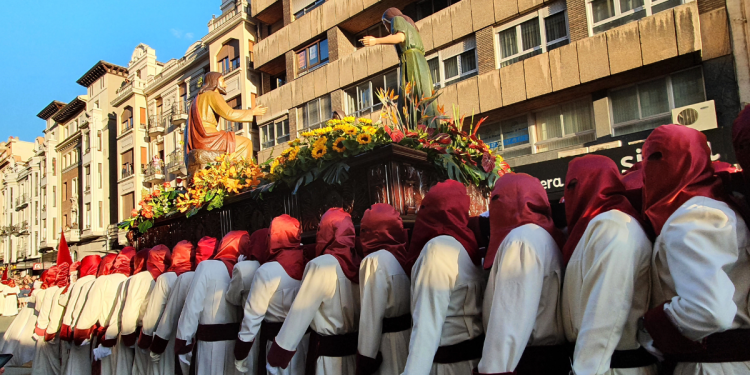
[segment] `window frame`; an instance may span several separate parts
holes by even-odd
[[[295,21],[301,17],[309,13],[314,9],[323,4],[326,0],[315,0],[301,9],[301,10],[295,13],[294,14]]]
[[[461,52],[453,53],[445,51],[471,38],[476,38],[473,36],[469,36],[446,47],[427,56],[425,56],[429,66],[429,61],[436,58],[438,59],[439,78],[438,82],[433,81],[433,85],[434,89],[442,89],[449,85],[457,83],[465,79],[478,75],[479,69],[479,61],[476,42],[476,39],[474,39],[474,47],[468,49],[464,48]],[[460,57],[463,54],[472,50],[474,51],[475,67],[473,70],[465,72],[461,72]],[[445,79],[445,61],[454,58],[458,58],[458,65],[459,75],[448,80]]]
[[[705,76],[701,65],[672,72],[668,74],[650,78],[645,80],[607,90],[607,96],[610,125],[610,133],[613,137],[617,128],[622,128],[657,119],[661,117],[669,116],[671,120],[671,112],[676,108],[681,108],[675,106],[674,95],[674,91],[672,81],[672,76],[681,73],[695,69],[700,70],[703,87],[703,100],[697,103],[705,102],[707,98],[705,82]],[[666,81],[667,94],[669,110],[665,113],[657,114],[646,117],[642,117],[642,113],[640,93],[638,86],[644,84],[656,81],[664,78]],[[635,120],[631,120],[617,124],[615,124],[613,103],[611,96],[612,92],[623,90],[635,86],[636,88],[636,97],[638,105],[639,118]],[[623,133],[616,136],[624,135]]]
[[[297,71],[297,77],[300,77],[313,71],[328,63],[330,60],[330,49],[326,52],[328,57],[324,61],[320,59],[321,53],[320,44],[324,41],[328,42],[328,38],[321,38],[311,43],[300,49],[295,51],[295,63]],[[318,62],[314,64],[310,64],[310,58],[309,49],[314,46],[317,46],[317,50]],[[304,69],[301,69],[299,65],[299,55],[303,52],[305,53],[306,65]],[[330,46],[328,44],[328,49]]]
[[[536,55],[549,52],[549,46],[556,44],[565,40],[570,44],[570,24],[565,2],[557,2],[524,16],[514,20],[512,22],[496,27],[493,31],[493,41],[495,49],[495,53],[496,69],[511,65],[534,56],[532,55],[520,60],[504,65],[505,62],[518,58],[536,51],[541,51]],[[539,24],[540,40],[540,46],[527,50],[523,50],[523,42],[521,25],[536,18]],[[566,37],[559,38],[548,42],[546,32],[546,19],[563,12],[565,21],[566,33]],[[503,57],[499,34],[510,29],[516,29],[516,41],[518,49],[517,53],[508,57]]]
[[[655,1],[647,0],[643,0],[643,5],[632,9],[623,13],[621,10],[621,0],[612,0],[614,4],[615,15],[611,17],[596,23],[594,21],[592,3],[596,0],[585,0],[585,7],[586,11],[588,35],[593,36],[607,31],[617,26],[603,30],[598,33],[594,33],[594,28],[598,27],[622,18],[627,17],[640,11],[645,9],[646,12],[643,18],[653,15],[652,8],[661,4],[669,2],[671,0],[661,0]],[[681,0],[683,5],[691,2],[695,0]],[[629,22],[633,22],[637,20],[632,20]]]
[[[360,117],[370,114],[377,111],[382,108],[382,104],[378,98],[373,82],[378,78],[383,80],[382,88],[388,89],[388,83],[387,76],[395,73],[395,87],[399,88],[400,73],[399,68],[394,69],[366,80],[342,90],[346,96],[345,99],[345,111],[349,116]],[[360,87],[366,83],[368,85],[371,93],[371,106],[360,108]],[[350,91],[354,90],[354,106],[357,108],[350,108],[352,95],[351,95]]]
[[[305,103],[301,106],[297,107],[298,117],[298,124],[302,124],[302,127],[298,127],[297,132],[298,135],[304,132],[322,127],[326,122],[332,118],[332,106],[330,94],[327,94],[320,97],[314,99]],[[318,110],[321,118],[319,122],[306,126],[304,116],[308,111],[302,109],[302,106],[307,106],[311,103],[317,101],[318,105]],[[328,103],[329,107],[327,112],[328,113],[324,114],[323,108],[320,107],[322,99],[328,95]]]
[[[415,13],[416,19],[413,21],[417,22],[449,7],[461,1],[462,0],[446,0],[447,4],[445,8],[435,11],[435,7],[434,0],[422,0],[415,3]],[[432,3],[431,4],[431,13],[426,15],[421,14],[421,10],[420,5],[428,2]]]
[[[276,146],[285,143],[289,141],[291,137],[291,133],[290,122],[288,116],[283,116],[285,117],[260,125],[259,127],[260,145],[262,150],[275,147]],[[287,133],[283,135],[279,136],[278,131],[278,126],[286,122]],[[272,138],[268,141],[264,141],[265,137],[267,134],[267,130],[270,126],[273,128],[274,134]]]

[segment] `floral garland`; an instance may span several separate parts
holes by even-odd
[[[171,186],[170,183],[164,183],[160,188],[156,187],[154,191],[150,192],[144,189],[142,192],[143,199],[139,202],[139,208],[135,208],[131,210],[131,217],[118,224],[119,229],[129,229],[137,227],[141,233],[144,233],[153,226],[155,220],[163,216],[167,216],[176,212],[175,199],[181,191]]]

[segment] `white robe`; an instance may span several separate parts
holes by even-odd
[[[143,318],[142,335],[153,337],[155,331],[163,313],[170,293],[177,279],[177,275],[173,272],[165,272],[156,279],[155,284],[150,294],[145,314]],[[170,367],[168,361],[163,361],[155,362],[151,361],[149,348],[144,349],[138,348],[138,350],[145,353],[147,364],[151,369],[147,372],[151,375],[174,375],[174,363],[172,362]]]
[[[652,305],[657,306],[666,301],[671,301],[664,307],[667,314],[685,337],[697,341],[709,335],[731,329],[750,329],[750,309],[748,302],[750,291],[750,242],[748,228],[743,219],[724,203],[705,197],[694,197],[686,202],[668,218],[655,242],[652,264]],[[724,374],[729,375],[750,373],[750,362],[732,362],[728,363],[678,363],[674,375],[701,374]]]
[[[244,305],[251,287],[255,273],[260,266],[259,261],[245,260],[246,261],[239,262],[234,266],[232,276],[229,287],[227,290],[226,298],[229,303],[236,306],[241,307]]]
[[[210,325],[234,323],[239,323],[241,319],[239,308],[228,303],[225,297],[230,281],[230,277],[223,262],[216,260],[207,260],[200,263],[196,270],[179,319],[176,338],[181,340],[185,340],[189,345],[195,337],[199,325]],[[197,351],[197,356],[191,359],[195,361],[196,375],[225,374],[235,373],[233,349],[235,340],[208,342],[196,339]]]
[[[162,315],[155,331],[155,335],[168,341],[165,351],[161,355],[159,362],[164,362],[161,366],[172,369],[170,375],[175,371],[176,367],[174,349],[174,344],[178,322],[195,272],[191,271],[179,275],[170,293]],[[183,374],[187,374],[189,369],[189,365],[178,361]]]
[[[3,311],[4,313],[5,303],[5,291],[10,288],[10,287],[4,284],[0,284],[0,315]]]
[[[434,238],[427,242],[412,269],[411,290],[411,306],[413,326],[410,339],[409,352],[404,374],[415,375],[456,375],[460,374],[469,375],[478,363],[478,359],[449,364],[440,364],[432,363],[438,347],[457,344],[477,337],[483,334],[481,315],[485,279],[481,267],[474,264],[460,242],[450,236],[443,235]]]
[[[117,291],[120,285],[127,277],[119,273],[115,273],[109,275],[101,276],[94,282],[88,294],[86,302],[78,320],[76,324],[76,329],[85,330],[90,328],[98,323],[105,328],[109,321],[117,295]],[[107,370],[110,366],[110,357],[105,357],[101,362],[101,366],[102,374],[107,374]],[[98,339],[92,338],[92,348],[96,348],[99,343]]]
[[[410,313],[410,279],[393,254],[385,250],[379,250],[368,255],[361,261],[359,274],[361,298],[361,312],[359,324],[358,353],[370,358],[376,358],[378,353],[382,354],[383,361],[379,368],[374,374],[379,375],[400,375],[404,370],[408,353],[409,341],[411,328],[403,331],[382,334],[383,318],[393,318],[402,316]]]
[[[565,340],[559,303],[561,294],[562,276],[562,258],[560,250],[552,237],[545,229],[535,224],[526,224],[511,230],[499,246],[491,269],[483,303],[483,324],[486,334],[482,357],[478,366],[479,373],[486,374],[511,372],[515,370],[527,346],[546,346],[562,344]]]
[[[13,287],[6,286],[2,292],[4,296],[4,301],[3,305],[4,307],[2,315],[7,317],[8,316],[16,316],[18,313],[18,301],[17,294],[20,293],[20,289],[17,286]]]
[[[77,345],[71,341],[70,354],[66,366],[63,370],[63,375],[70,375],[91,374],[90,349],[90,345],[86,345],[82,347]],[[74,305],[68,305],[73,307],[69,315],[67,312],[64,316],[63,321],[64,323],[69,316],[69,324],[72,330],[74,330],[87,300],[89,292],[96,279],[96,275],[89,275],[78,280],[74,288],[74,292],[78,289],[78,295]]]
[[[115,346],[111,347],[112,352],[107,360],[109,364],[111,373],[119,375],[128,375],[132,372],[134,356],[134,349],[126,346],[119,337],[121,326],[120,321],[125,299],[127,294],[127,291],[133,276],[129,276],[125,281],[121,282],[116,293],[117,297],[113,306],[112,313],[107,324],[107,330],[105,333],[105,340],[116,340]]]
[[[278,262],[268,262],[258,268],[252,281],[252,285],[244,305],[244,315],[240,331],[238,336],[241,341],[254,343],[248,356],[243,362],[243,366],[248,369],[247,374],[255,374],[260,370],[266,370],[258,368],[258,356],[261,343],[256,341],[260,333],[261,324],[264,320],[273,323],[280,323],[284,322],[301,285],[301,281],[291,278]],[[304,373],[305,367],[306,346],[298,347],[289,367],[280,371],[278,375],[296,375]],[[266,342],[266,354],[271,349],[272,341]]]
[[[60,297],[59,303],[64,304],[64,310],[62,315],[60,331],[62,331],[62,326],[65,325],[70,326],[72,318],[72,314],[80,292],[80,286],[88,280],[93,280],[96,276],[89,275],[75,281],[68,287],[68,292]],[[70,354],[72,343],[67,341],[60,340],[61,373],[65,371]],[[80,284],[79,280],[83,280]]]
[[[59,345],[54,341],[47,342],[41,334],[37,342],[37,348],[32,368],[32,375],[41,375],[58,374],[61,372],[59,358]],[[56,304],[62,289],[56,286],[47,287],[37,323],[37,328],[45,332],[50,322],[50,315],[52,311],[53,304]]]
[[[305,268],[301,286],[278,335],[275,339],[276,343],[283,349],[288,351],[307,350],[307,341],[304,337],[308,327],[323,336],[340,335],[356,332],[359,326],[360,299],[359,286],[351,282],[345,275],[337,259],[329,254],[324,254],[309,262]],[[342,357],[328,357],[320,356],[315,365],[315,374],[320,375],[331,375],[354,374],[356,367],[356,355]]]
[[[120,340],[124,336],[130,335],[137,332],[137,329],[143,325],[143,319],[148,303],[148,298],[155,283],[154,279],[149,271],[143,271],[130,278],[120,318]],[[151,360],[148,351],[140,348],[136,345],[134,348],[134,355],[132,375],[146,375],[150,366]]]
[[[39,289],[35,289],[29,297],[27,304],[21,311],[8,328],[4,336],[4,341],[0,353],[7,354],[13,354],[14,357],[8,362],[8,366],[20,366],[34,359],[36,348],[36,343],[32,338],[34,329],[38,315],[38,310],[42,302],[43,294],[43,290]]]
[[[635,375],[656,374],[656,365],[626,369],[610,369],[610,361],[615,350],[634,350],[640,347],[637,338],[638,319],[648,310],[650,291],[650,260],[652,245],[638,221],[621,211],[611,210],[598,215],[590,221],[567,266],[563,288],[563,324],[568,342],[576,342],[573,360],[573,369],[576,375],[602,374]]]

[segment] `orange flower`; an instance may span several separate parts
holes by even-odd
[[[346,139],[343,137],[338,137],[334,142],[332,146],[332,149],[340,153],[343,153],[346,149],[343,143],[343,141]]]
[[[137,217],[138,215],[138,210],[136,209],[132,209],[131,212],[131,216],[133,217]]]
[[[153,216],[153,212],[149,211],[145,211],[143,214],[143,216],[147,219],[151,219]]]
[[[164,184],[163,182],[163,186],[165,189],[170,187],[171,186],[169,182],[165,182]]]

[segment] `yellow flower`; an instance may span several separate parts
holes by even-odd
[[[346,116],[348,117],[344,117],[343,121],[349,123],[356,121],[354,120],[356,119],[352,116]]]
[[[239,180],[233,179],[227,179],[224,184],[228,192],[238,193],[238,189],[240,188]]]
[[[343,137],[338,137],[334,142],[332,146],[332,149],[340,153],[343,153],[346,149],[343,143],[343,141],[346,139]]]
[[[237,170],[235,166],[231,166],[229,169],[228,174],[230,177],[237,177]]]
[[[314,149],[315,148],[318,147],[322,145],[325,146],[325,145],[328,140],[328,138],[324,136],[320,138],[313,144]]]
[[[367,125],[372,124],[372,120],[370,119],[364,118],[360,118],[358,119],[359,123]]]
[[[358,143],[363,145],[371,143],[372,139],[372,135],[366,132],[362,133],[357,137],[357,139]]]
[[[297,160],[296,159],[300,149],[298,146],[292,149],[291,150],[288,155],[288,160],[291,161]]]
[[[348,126],[344,132],[344,133],[348,135],[356,135],[359,131],[359,129],[353,126]]]
[[[280,166],[280,163],[279,158],[276,158],[272,163],[270,169],[271,173],[274,173],[276,168]]]
[[[327,150],[325,144],[320,144],[322,145],[316,146],[313,148],[312,153],[313,158],[318,159],[322,157],[326,154]]]

